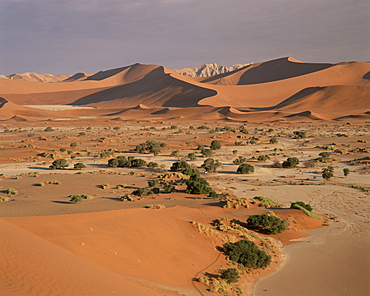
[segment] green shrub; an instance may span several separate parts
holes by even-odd
[[[49,132],[54,131],[54,129],[53,128],[49,126],[48,128],[47,126],[44,130],[44,131]]]
[[[86,168],[86,165],[80,162],[79,162],[75,164],[74,165],[74,169],[78,169],[81,170],[82,168]]]
[[[297,138],[304,138],[306,137],[306,133],[303,131],[294,131],[293,133],[296,139]]]
[[[259,215],[251,215],[247,220],[248,225],[252,226],[251,227],[259,229],[261,231],[269,233],[274,234],[280,233],[286,230],[286,227],[283,221],[279,218],[275,216],[270,216],[266,214],[263,214]]]
[[[273,200],[267,197],[261,196],[255,196],[257,197],[253,197],[253,201],[257,201],[256,200],[260,201],[259,206],[262,206],[267,208],[274,207],[282,207],[282,205],[280,203],[276,202]]]
[[[285,168],[292,168],[296,167],[299,163],[299,159],[295,157],[288,157],[290,158],[286,158],[288,159],[282,163],[282,167]]]
[[[154,187],[154,186],[158,185],[159,181],[156,179],[152,180],[149,180],[148,183],[149,188],[150,187]]]
[[[188,156],[189,160],[192,161],[196,160],[196,154],[194,153],[189,153]]]
[[[19,193],[18,192],[16,189],[12,188],[7,188],[6,193],[9,194],[15,195]]]
[[[350,171],[348,168],[344,168],[343,171],[344,176],[347,177],[349,175]]]
[[[190,167],[190,166],[186,161],[182,160],[180,161],[174,162],[170,168],[171,171],[181,171],[185,170],[185,169]]]
[[[290,208],[299,209],[304,208],[309,211],[311,212],[313,210],[311,206],[308,204],[303,203],[305,202],[299,201],[297,202],[291,203],[291,204]]]
[[[221,163],[217,160],[212,159],[214,158],[209,158],[204,161],[204,163],[200,166],[205,169],[205,171],[209,173],[213,173],[217,171],[218,167],[222,166],[221,165]]]
[[[136,147],[134,150],[135,151],[142,154],[147,153],[153,153],[154,155],[158,155],[159,152],[161,152],[162,148],[166,146],[166,144],[161,142],[157,142],[152,140],[148,140],[144,143],[142,143],[137,146]]]
[[[221,149],[221,143],[217,140],[213,140],[211,143],[210,147],[212,150],[216,150]]]
[[[271,257],[264,251],[258,248],[254,242],[247,240],[241,240],[235,243],[227,243],[223,245],[223,252],[227,255],[229,259],[243,265],[244,267],[258,269],[256,268],[260,268],[267,267],[271,262]]]
[[[270,138],[269,142],[270,144],[274,144],[278,142],[277,138],[275,137],[271,137],[273,138]]]
[[[147,165],[148,168],[157,168],[158,167],[158,163],[154,162],[149,162]]]
[[[297,204],[298,205],[295,205],[296,208],[302,210],[306,215],[310,217],[318,220],[322,220],[322,217],[319,215],[315,214],[308,210],[304,207],[301,206]]]
[[[214,154],[212,149],[205,149],[207,148],[201,150],[201,152],[202,156],[204,157],[208,157],[213,155]]]
[[[259,161],[265,161],[270,159],[269,155],[259,155],[257,159]]]
[[[53,161],[52,165],[48,168],[53,169],[63,169],[69,166],[68,162],[66,161],[68,160],[62,159],[58,159],[54,161]]]
[[[236,268],[230,268],[226,269],[222,269],[218,272],[220,272],[220,276],[221,278],[226,280],[229,283],[237,283],[240,277],[238,272]]]
[[[213,190],[211,189],[213,188],[209,187],[209,183],[203,178],[200,177],[196,175],[192,175],[189,180],[186,180],[186,183],[187,187],[186,192],[192,194],[208,194]]]
[[[254,167],[251,165],[244,163],[245,164],[241,164],[237,169],[237,173],[240,174],[246,174],[253,173],[254,171]]]
[[[163,186],[163,189],[165,193],[171,193],[175,191],[175,186],[171,184],[167,184]]]
[[[200,174],[198,170],[194,168],[189,167],[185,168],[182,172],[182,174],[184,174],[190,176],[198,176],[198,178]]]
[[[328,167],[323,169],[322,172],[322,177],[326,180],[327,180],[331,179],[334,175],[333,176],[334,168],[331,166]]]
[[[69,196],[71,198],[70,201],[72,203],[77,203],[82,201],[82,199],[81,195],[78,195],[74,194]]]
[[[0,196],[0,202],[5,202],[10,200],[10,198],[8,197]]]
[[[246,158],[242,156],[238,156],[238,158],[233,161],[233,164],[238,165],[245,163],[247,160]]]

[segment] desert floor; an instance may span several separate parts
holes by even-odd
[[[273,248],[273,263],[269,268],[243,275],[239,285],[246,295],[365,295],[370,289],[369,279],[370,271],[370,233],[369,124],[365,122],[327,122],[241,123],[222,121],[189,122],[182,120],[168,122],[112,121],[82,121],[6,122],[0,123],[0,195],[10,200],[0,203],[1,236],[5,238],[0,247],[3,255],[0,264],[0,294],[13,295],[213,295],[204,284],[192,280],[206,272],[215,274],[219,268],[229,268],[227,260],[217,249],[223,242],[223,237],[210,230],[214,219],[227,218],[245,221],[249,215],[271,211],[280,217],[291,220],[290,230],[278,235],[262,235]],[[187,194],[181,186],[178,192],[145,196],[131,201],[120,201],[120,197],[169,172],[171,164],[183,158],[198,169],[216,191],[249,199],[258,196],[266,196],[282,204],[282,208],[267,209],[251,205],[247,208],[224,208],[219,200],[200,195]],[[159,168],[107,168],[107,160],[120,155],[131,156],[158,163]],[[198,144],[208,148],[212,140],[219,140],[222,146],[210,157],[223,163],[217,172],[207,174],[200,167],[206,158],[201,155]],[[162,142],[167,144],[158,155],[136,153],[133,148],[147,140]],[[295,200],[311,204],[314,212],[325,218],[321,221],[306,216],[299,210],[288,209]],[[251,174],[236,174],[237,166],[232,161],[242,155],[256,170]],[[272,167],[274,161],[282,163],[288,157],[297,157],[300,161],[296,168]],[[57,158],[67,159],[70,166],[62,170],[52,170],[48,167]],[[86,194],[95,197],[77,204],[69,203],[71,194]],[[320,152],[331,152],[329,159],[308,166],[307,161],[319,158]],[[329,166],[334,167],[334,176],[329,180],[323,179],[321,171]],[[205,226],[202,233],[189,222],[195,221]],[[151,204],[165,205],[160,209],[147,209],[142,207]],[[87,166],[81,170],[73,169],[73,165],[80,161]],[[305,138],[294,138],[294,131],[305,131]],[[269,155],[269,160],[257,161],[259,155]],[[197,158],[191,162],[188,158],[188,153],[195,153]],[[16,189],[18,194],[7,194],[8,187]],[[349,168],[349,176],[344,176],[343,168]],[[59,180],[59,185],[44,183]],[[278,143],[269,143],[274,136]],[[231,289],[228,295],[237,295]],[[50,126],[53,131],[44,131]]]

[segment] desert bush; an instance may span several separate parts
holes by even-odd
[[[148,153],[152,153],[155,155],[157,155],[162,149],[162,148],[166,146],[166,144],[162,142],[157,142],[152,140],[148,140],[144,143],[142,143],[137,146],[136,147],[134,150],[135,151],[142,154]]]
[[[311,212],[313,210],[312,207],[308,204],[303,203],[305,202],[299,201],[297,202],[291,203],[290,209],[291,208],[297,209],[301,209],[301,207],[302,207]],[[297,207],[298,206],[300,207]]]
[[[296,139],[297,138],[306,138],[306,133],[303,131],[294,131],[293,133]]]
[[[190,167],[190,166],[186,161],[182,160],[180,161],[174,162],[170,168],[171,171],[181,171],[185,170],[185,169]]]
[[[280,161],[278,159],[274,159],[273,161],[273,165],[272,163],[271,167],[276,168],[280,168],[282,166]]]
[[[257,158],[258,161],[265,161],[270,159],[269,155],[259,155]]]
[[[53,160],[52,166],[51,164],[50,169],[63,169],[69,166],[68,162],[66,161],[68,160],[62,159],[58,159],[54,161]]]
[[[18,192],[16,189],[12,188],[7,188],[6,193],[9,194],[15,195],[19,193]]]
[[[189,160],[192,161],[196,160],[196,154],[194,153],[189,153],[188,156]]]
[[[278,142],[277,138],[275,137],[271,137],[273,138],[270,138],[269,142],[270,144],[274,144]]]
[[[212,150],[216,150],[221,149],[221,143],[217,140],[213,140],[211,143],[210,147]]]
[[[299,159],[295,157],[288,157],[290,158],[286,158],[288,159],[282,163],[282,167],[285,168],[292,168],[296,167],[299,163]]]
[[[127,194],[124,195],[120,197],[120,201],[134,201],[133,197],[131,196],[133,195]]]
[[[137,159],[131,156],[129,157],[122,156],[118,156],[118,157],[111,159],[108,162],[108,167],[137,167],[146,166],[147,164],[145,160],[141,159]]]
[[[237,173],[240,174],[249,174],[254,172],[254,166],[244,163],[244,164],[239,165],[239,167],[237,169]]]
[[[254,203],[259,203],[258,205],[261,207],[269,208],[272,207],[282,207],[282,204],[279,203],[267,197],[261,196],[257,196],[252,198]]]
[[[260,268],[267,267],[271,262],[271,257],[264,251],[258,248],[254,242],[247,240],[241,240],[235,243],[227,243],[223,245],[223,252],[227,255],[229,259],[243,265],[244,267],[258,269],[256,268]]]
[[[185,168],[182,172],[182,174],[190,176],[198,176],[199,178],[199,174],[200,175],[198,170],[194,168],[189,167]]]
[[[322,220],[323,218],[319,215],[315,214],[308,210],[304,207],[303,207],[298,204],[296,204],[295,207],[297,209],[299,209],[303,211],[306,215],[310,217],[318,220]]]
[[[86,168],[86,165],[80,162],[79,162],[75,164],[74,165],[74,169],[78,169],[81,170],[82,168]]]
[[[317,161],[314,159],[310,159],[312,160],[308,160],[303,163],[303,166],[306,168],[312,168],[316,166]]]
[[[328,167],[323,169],[322,172],[322,177],[326,180],[327,180],[331,179],[334,175],[333,176],[334,168],[331,166]]]
[[[45,132],[50,132],[55,130],[51,127],[49,126],[44,129]]]
[[[166,208],[165,205],[161,204],[150,204],[143,206],[144,208],[153,209],[159,209]]]
[[[81,195],[73,194],[68,197],[72,198],[70,200],[71,203],[77,203],[82,201],[82,197]]]
[[[163,189],[165,193],[171,193],[175,191],[175,186],[171,184],[167,184],[163,186]]]
[[[222,166],[221,165],[221,163],[217,160],[212,159],[214,158],[209,158],[204,161],[204,163],[200,166],[205,169],[205,171],[209,173],[213,173],[217,171],[218,167]]]
[[[238,165],[245,163],[247,160],[248,159],[242,156],[238,156],[238,158],[233,161],[233,164]]]
[[[147,165],[148,168],[157,168],[158,167],[158,163],[154,162],[149,162]]]
[[[347,177],[349,175],[350,171],[348,168],[344,168],[343,171],[344,176]]]
[[[230,268],[226,269],[223,269],[219,270],[221,278],[226,280],[229,283],[237,283],[240,277],[238,272],[236,268]]]
[[[10,200],[10,198],[8,197],[0,196],[0,202],[5,202]]]
[[[148,181],[148,185],[149,187],[153,187],[159,184],[159,180],[155,179],[154,180],[150,180]]]
[[[200,177],[196,175],[193,175],[187,180],[185,182],[187,186],[186,192],[192,194],[209,194],[216,195],[213,193],[213,190],[205,179]]]
[[[286,227],[283,221],[279,218],[275,216],[270,216],[266,214],[262,214],[260,215],[252,215],[248,217],[247,222],[249,226],[259,229],[260,231],[269,233],[274,234],[280,233],[286,230]]]
[[[204,157],[208,157],[213,155],[214,153],[212,149],[210,149],[204,148],[206,149],[202,149],[201,152],[202,156]]]
[[[175,150],[171,152],[170,156],[174,157],[178,157],[179,155],[179,150]]]

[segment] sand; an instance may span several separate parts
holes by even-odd
[[[274,245],[273,262],[266,270],[254,271],[242,279],[240,286],[247,295],[365,295],[370,288],[367,279],[370,273],[369,242],[369,164],[366,158],[369,152],[369,63],[307,64],[291,58],[285,58],[252,65],[229,73],[206,78],[194,78],[180,75],[160,66],[138,64],[99,72],[93,75],[79,74],[65,82],[49,83],[8,80],[1,80],[0,121],[0,196],[9,197],[9,201],[0,203],[0,230],[3,240],[0,245],[3,255],[0,264],[0,295],[211,295],[206,286],[193,280],[205,273],[217,274],[220,268],[229,268],[228,262],[218,249],[224,243],[218,235],[198,231],[190,222],[196,221],[212,229],[212,220],[223,218],[246,220],[249,215],[273,211],[278,217],[291,219],[290,229],[281,234],[265,236]],[[201,195],[196,196],[186,193],[183,186],[175,193],[137,198],[133,201],[120,201],[120,197],[146,185],[151,180],[168,171],[172,163],[184,158],[199,170],[216,191],[251,199],[256,196],[267,196],[282,204],[283,208],[267,209],[250,204],[250,208],[223,208],[220,201]],[[117,155],[133,156],[158,163],[161,169],[135,168],[107,168],[107,159]],[[206,174],[200,167],[205,159],[197,149],[197,145],[209,145],[216,138],[223,145],[212,157],[223,163],[216,174]],[[148,139],[167,143],[159,155],[135,153],[132,149]],[[291,203],[299,200],[309,204],[324,217],[323,221],[310,218],[299,210],[289,209]],[[238,175],[233,160],[241,155],[256,169],[252,175]],[[272,167],[273,161],[284,161],[288,157],[299,157],[299,167],[290,169]],[[305,161],[317,158],[321,152],[333,152],[331,163],[319,162],[313,167],[305,167]],[[50,170],[49,167],[55,158],[66,158],[70,166],[63,170]],[[95,198],[74,205],[69,202],[71,194],[88,194]],[[330,165],[334,166],[334,177],[326,182],[320,172]],[[294,139],[293,131],[306,131],[306,138]],[[145,209],[147,204],[162,204],[164,209]],[[62,184],[40,186],[41,182],[57,180]],[[79,171],[72,167],[82,161],[87,167]],[[6,188],[17,188],[18,195],[6,194]],[[113,152],[109,157],[99,158],[103,150]],[[269,154],[270,160],[258,161],[256,157]],[[186,156],[194,152],[198,158],[191,162]],[[343,177],[343,168],[350,168],[349,176]],[[270,144],[271,137],[277,137],[278,143]],[[179,150],[179,156],[170,156],[173,150]],[[248,130],[247,134],[239,131],[242,125]]]

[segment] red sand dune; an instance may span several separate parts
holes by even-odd
[[[219,253],[213,240],[196,230],[188,221],[201,218],[207,221],[221,214],[219,208],[209,208],[204,212],[200,209],[178,207],[161,210],[131,209],[71,215],[7,218],[0,219],[0,231],[6,242],[1,245],[3,254],[1,264],[3,273],[0,277],[0,294],[7,292],[17,295],[59,295],[57,291],[63,288],[63,282],[69,291],[63,295],[111,295],[111,290],[115,290],[117,295],[172,295],[171,291],[186,293],[193,289],[192,278],[201,270],[209,265],[217,258]],[[41,271],[37,268],[40,264],[44,266]],[[32,282],[34,291],[27,293],[31,288]],[[36,291],[41,288],[45,289],[40,293]],[[10,274],[3,274],[9,270]],[[50,282],[50,286],[43,283]],[[12,245],[17,246],[13,250]]]
[[[231,72],[207,78],[196,78],[180,75],[160,66],[135,64],[130,66],[103,71],[89,76],[82,73],[75,74],[67,81],[55,83],[47,83],[9,80],[0,80],[0,95],[7,100],[19,105],[57,104],[87,105],[102,108],[134,108],[140,104],[145,105],[146,114],[149,114],[148,108],[156,109],[166,107],[188,108],[197,106],[251,108],[267,108],[296,114],[309,110],[316,113],[338,113],[337,117],[349,115],[360,115],[369,110],[370,63],[350,62],[334,64],[321,64],[305,63],[289,58],[283,58],[255,64]],[[235,112],[231,112],[231,117],[235,117]],[[0,109],[0,114],[6,112]],[[263,111],[254,109],[254,112]],[[238,114],[240,120],[242,114]]]

